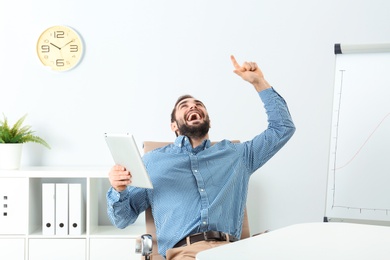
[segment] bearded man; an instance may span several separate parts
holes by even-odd
[[[171,129],[177,135],[174,143],[147,153],[142,157],[153,184],[154,189],[146,189],[129,186],[131,182],[131,172],[119,165],[114,166],[109,173],[109,179],[112,186],[107,193],[107,210],[111,222],[119,228],[124,228],[135,222],[140,213],[151,207],[155,223],[159,253],[168,260],[195,259],[197,253],[206,249],[237,241],[241,235],[243,219],[250,176],[282,148],[292,136],[295,130],[286,102],[266,81],[262,72],[255,62],[245,62],[240,66],[232,55],[231,58],[235,73],[253,85],[265,107],[268,118],[268,127],[251,140],[240,143],[233,143],[225,139],[211,146],[208,133],[210,126],[210,120],[205,104],[189,95],[182,96],[177,100],[171,115]]]

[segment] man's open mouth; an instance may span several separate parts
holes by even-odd
[[[197,112],[191,112],[187,115],[186,120],[188,122],[189,122],[197,120],[201,120],[202,118],[202,116]]]

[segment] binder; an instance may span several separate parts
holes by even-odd
[[[43,183],[42,186],[42,234],[45,235],[55,235],[55,213],[56,209],[55,206],[55,184],[53,183]]]
[[[84,207],[84,202],[82,192],[81,184],[79,183],[72,183],[70,184],[69,185],[69,235],[81,235],[84,231],[85,224]]]
[[[55,209],[56,207],[55,214],[56,223],[55,234],[58,235],[68,235],[68,184],[66,183],[56,183],[56,199],[55,203],[56,203]]]

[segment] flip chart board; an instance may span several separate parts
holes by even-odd
[[[367,222],[377,222],[390,223],[390,44],[352,45],[335,44],[335,75],[334,90],[328,174],[327,197],[325,215],[325,221],[352,220]]]

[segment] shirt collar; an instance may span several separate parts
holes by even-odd
[[[188,137],[180,135],[180,136],[177,137],[174,144],[178,147],[181,148],[185,148],[188,152],[197,153],[206,149],[210,147],[211,145],[211,143],[209,139],[205,139],[200,145],[194,148],[192,148],[192,146]]]

